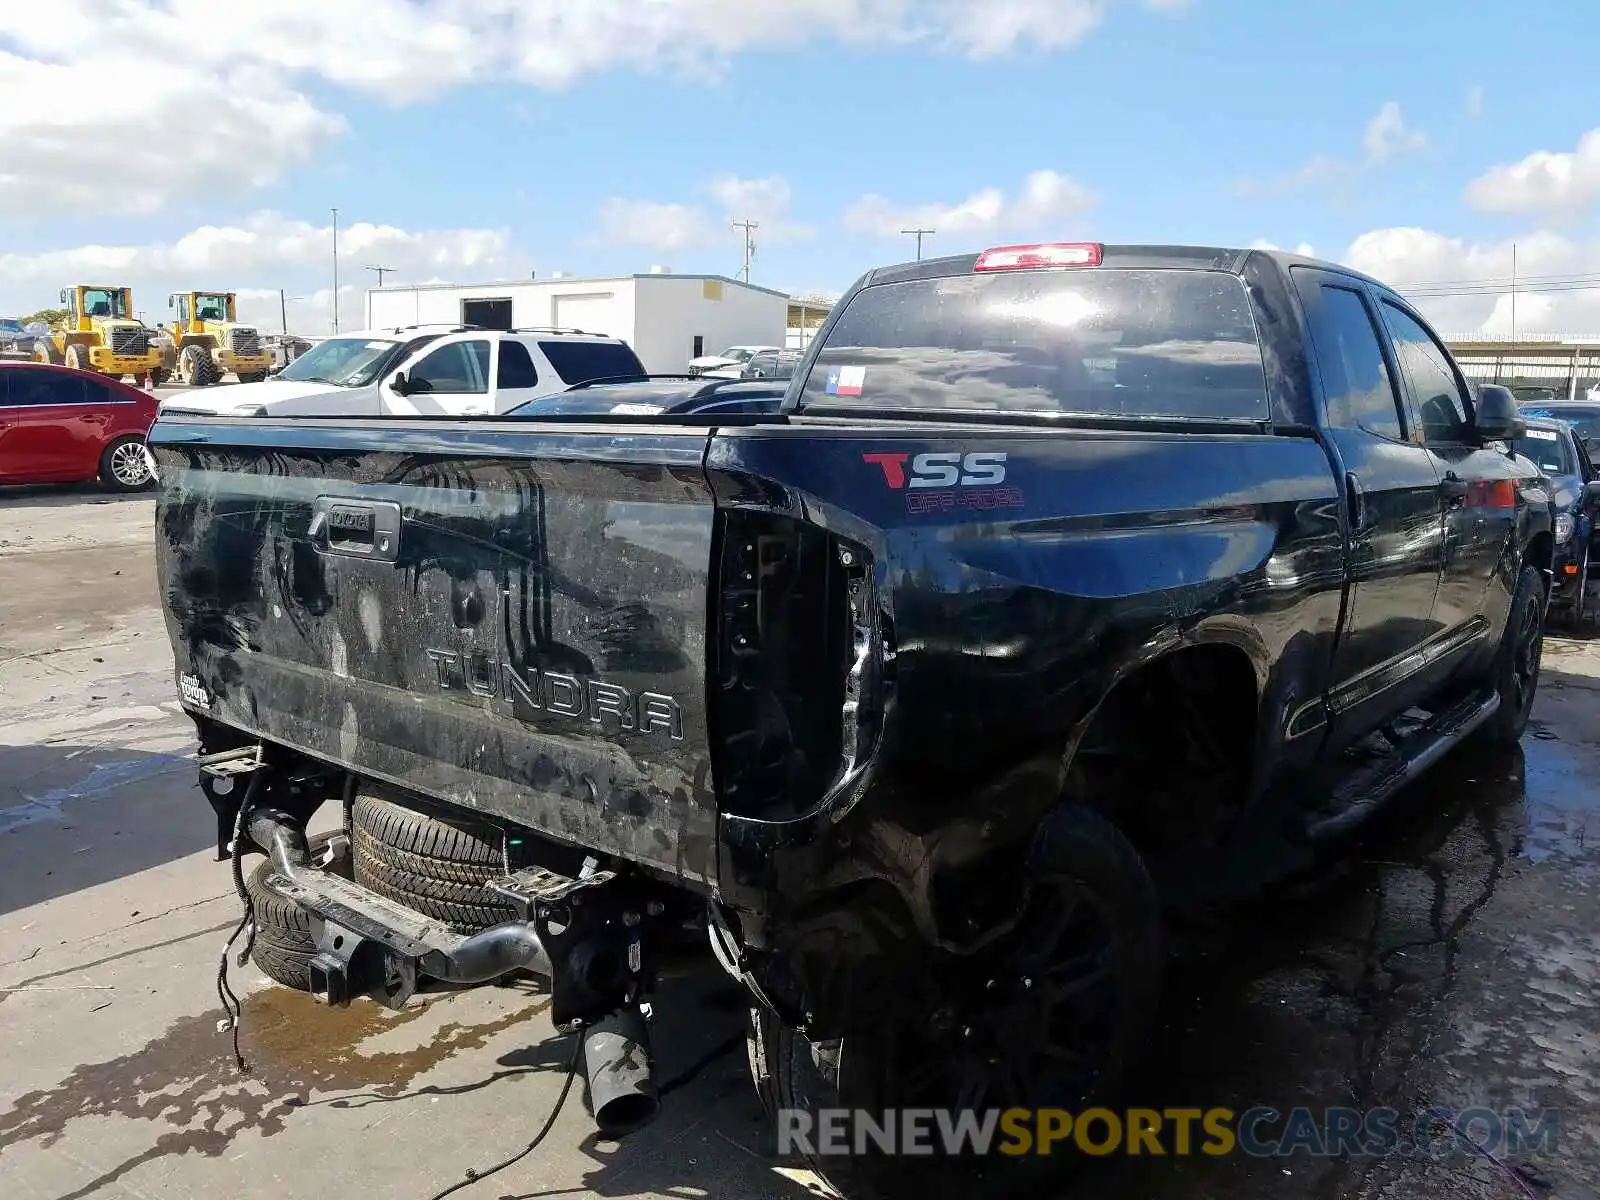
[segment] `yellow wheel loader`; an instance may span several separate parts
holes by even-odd
[[[35,342],[35,357],[39,360],[116,377],[152,375],[161,383],[163,355],[152,339],[154,332],[135,317],[129,288],[103,285],[78,285],[61,290],[60,299],[68,314],[60,327]]]
[[[168,328],[172,341],[167,350],[166,370],[188,386],[203,386],[215,383],[225,374],[233,372],[242,383],[264,380],[275,361],[270,350],[264,346],[257,328],[237,322],[235,292],[192,291],[170,295],[168,304],[174,315]]]

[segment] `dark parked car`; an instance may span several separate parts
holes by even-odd
[[[1412,305],[1380,282],[1330,263],[1260,250],[1076,243],[1005,247],[871,270],[844,295],[804,354],[777,412],[725,423],[694,413],[515,421],[162,419],[151,438],[161,475],[155,555],[181,702],[195,722],[220,855],[268,854],[248,879],[263,969],[336,1005],[365,994],[397,1008],[427,979],[480,984],[525,968],[549,980],[552,1022],[579,1035],[596,1122],[615,1133],[655,1114],[647,1012],[660,956],[691,913],[705,921],[718,962],[748,990],[751,1076],[764,1102],[817,1126],[822,1110],[888,1110],[1083,1109],[1112,1103],[1148,1037],[1166,966],[1167,921],[1329,848],[1466,738],[1508,749],[1525,731],[1538,683],[1554,542],[1547,480],[1504,444],[1525,432],[1506,388],[1469,388],[1445,346]],[[1030,1173],[1057,1159],[958,1162],[871,1154],[813,1160],[845,1196],[1055,1194]],[[329,799],[343,828],[315,837],[307,824]]]
[[[1600,504],[1600,479],[1586,449],[1566,420],[1525,416],[1526,432],[1512,443],[1516,452],[1531,460],[1549,480],[1554,516],[1554,547],[1551,610],[1564,612],[1574,626],[1581,626],[1586,613],[1590,564],[1595,540],[1595,516]]]
[[[145,449],[145,438],[157,415],[157,397],[116,380],[61,366],[20,362],[0,364],[0,484],[65,483],[96,479],[112,491],[138,491],[152,483],[151,461]]]
[[[1582,441],[1600,443],[1600,401],[1584,400],[1562,400],[1529,402],[1521,404],[1520,411],[1526,417],[1556,418],[1569,424]]]
[[[670,416],[734,417],[777,413],[785,392],[785,382],[752,382],[707,376],[669,376],[636,380],[603,381],[583,384],[561,393],[531,401],[507,412],[506,417],[533,418],[570,418],[583,415],[600,415],[612,417]]]

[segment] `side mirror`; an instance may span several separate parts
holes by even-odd
[[[1600,480],[1594,480],[1589,482],[1585,485],[1584,498],[1585,505],[1600,504]]]
[[[1521,416],[1513,393],[1503,385],[1484,384],[1477,390],[1474,427],[1479,438],[1484,442],[1513,440],[1526,433],[1526,425]]]
[[[399,371],[393,377],[390,382],[391,389],[400,396],[408,396],[410,389],[410,381],[404,371]]]

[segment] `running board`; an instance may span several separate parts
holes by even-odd
[[[1403,741],[1394,752],[1354,772],[1341,783],[1324,807],[1307,817],[1302,832],[1306,841],[1319,842],[1345,833],[1362,822],[1497,712],[1500,702],[1498,692],[1468,696],[1436,714]]]

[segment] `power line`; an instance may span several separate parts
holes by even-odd
[[[916,240],[916,261],[922,261],[922,245],[924,236],[930,236],[936,233],[936,229],[920,228],[902,229],[900,234],[914,236]]]
[[[1452,287],[1464,285],[1510,285],[1512,275],[1500,276],[1472,277],[1461,279],[1420,280],[1407,281],[1403,286],[1428,288],[1433,287]],[[1517,273],[1516,278],[1519,284],[1531,282],[1564,282],[1574,280],[1600,280],[1600,273],[1590,272],[1580,272],[1575,274],[1531,274]]]
[[[1509,282],[1504,284],[1453,287],[1439,286],[1426,288],[1404,285],[1390,285],[1397,291],[1412,298],[1446,298],[1476,296],[1491,296],[1509,294],[1514,288]],[[1556,284],[1536,284],[1530,285],[1528,281],[1519,279],[1514,289],[1519,294],[1553,294],[1600,290],[1600,276],[1586,280],[1574,280]]]
[[[750,279],[750,268],[751,262],[755,255],[755,243],[753,237],[754,230],[759,229],[759,223],[748,220],[731,222],[731,228],[735,230],[743,230],[744,237],[743,264],[741,271],[741,279],[748,284]]]

